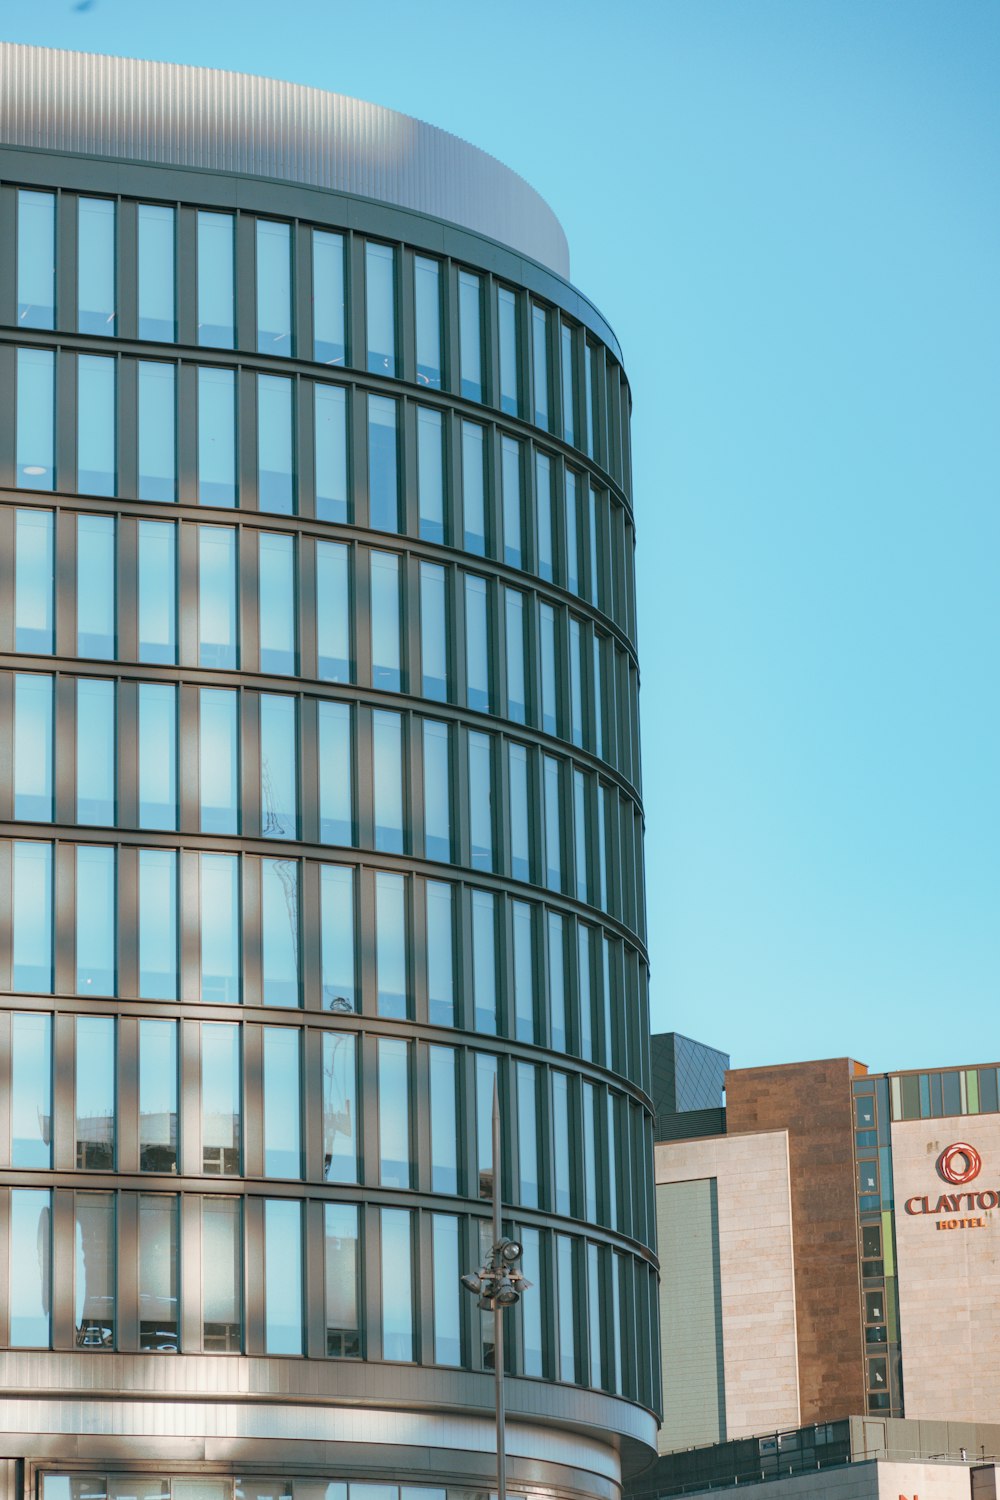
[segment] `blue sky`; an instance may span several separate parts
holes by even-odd
[[[471,140],[517,169],[552,203],[569,236],[574,277],[618,330],[635,396],[634,429],[653,1020],[730,1050],[736,1066],[849,1053],[877,1069],[994,1060],[1000,1052],[1000,627],[1000,193],[1000,7],[988,0],[728,0],[509,0],[503,7],[448,0],[297,0],[283,8],[257,0],[95,1],[82,13],[67,0],[6,0],[0,15],[4,39],[240,69],[346,92],[422,117]]]

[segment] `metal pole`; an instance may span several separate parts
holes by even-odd
[[[494,1305],[494,1348],[497,1448],[497,1500],[506,1500],[505,1405],[504,1388],[503,1309],[495,1300]],[[492,1110],[493,1232],[494,1264],[502,1236],[501,1225],[501,1139],[499,1102],[497,1080],[494,1076]],[[502,1268],[495,1264],[495,1270],[499,1273]]]

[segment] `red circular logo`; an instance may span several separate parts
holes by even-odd
[[[981,1156],[975,1148],[966,1143],[954,1143],[946,1148],[938,1158],[937,1168],[942,1178],[951,1184],[956,1185],[967,1183],[977,1177],[982,1167]]]

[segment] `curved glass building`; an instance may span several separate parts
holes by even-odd
[[[509,1484],[520,1495],[616,1497],[624,1474],[650,1459],[659,1403],[628,392],[615,335],[568,279],[566,242],[551,212],[517,176],[463,142],[392,112],[289,85],[192,69],[7,46],[0,50],[0,1002],[0,1494],[42,1500],[423,1500],[488,1493],[494,1476],[492,1323],[458,1285],[491,1241],[490,1101],[497,1076],[504,1121],[504,1227],[523,1241],[530,1289],[508,1323]]]

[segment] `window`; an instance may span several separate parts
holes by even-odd
[[[176,829],[178,816],[177,789],[177,752],[176,689],[173,684],[140,683],[138,692],[139,826],[148,829]]]
[[[368,241],[365,255],[366,269],[367,368],[369,372],[391,377],[396,374],[395,289],[395,252],[391,246]]]
[[[350,612],[351,608],[348,547],[339,543],[316,541],[316,593],[318,673],[322,680],[347,682],[351,681],[351,665]]]
[[[110,847],[81,845],[76,848],[76,990],[81,995],[112,996],[116,991],[116,850]]]
[[[116,332],[116,207],[113,199],[79,197],[78,202],[78,332],[85,334],[114,336]]]
[[[260,863],[261,885],[262,969],[262,997],[265,1005],[295,1007],[300,1004],[300,918],[299,861],[263,859]]]
[[[545,453],[536,452],[535,460],[537,534],[537,570],[540,577],[549,581],[553,580],[554,537],[553,528],[551,462]]]
[[[576,896],[578,900],[586,902],[588,898],[588,861],[586,803],[586,786],[584,773],[574,768],[573,776]]]
[[[592,1060],[594,1056],[593,1043],[593,1006],[591,982],[591,929],[583,923],[577,923],[577,952],[578,962],[577,983],[579,1003],[580,1051],[585,1059]]]
[[[400,531],[397,438],[397,402],[393,399],[369,395],[368,401],[369,497],[369,517],[371,528],[394,532]]]
[[[566,443],[571,445],[575,443],[575,396],[574,341],[572,328],[564,323],[561,328],[562,383],[563,425],[563,436]]]
[[[322,1035],[323,1143],[324,1158],[323,1173],[325,1181],[355,1183],[358,1179],[358,1155],[357,1124],[358,1112],[356,1042],[353,1033],[324,1031]]]
[[[44,1014],[15,1013],[11,1019],[11,1084],[10,1099],[11,1165],[16,1168],[50,1169],[52,1157],[52,1018]]]
[[[508,288],[498,287],[498,310],[499,356],[501,409],[506,413],[516,416],[520,415],[519,390],[517,304],[515,293]]]
[[[596,1157],[595,1115],[597,1104],[597,1095],[593,1084],[585,1082],[581,1086],[583,1113],[584,1217],[591,1223],[596,1223],[598,1211]]]
[[[300,1178],[302,1174],[301,1084],[300,1033],[298,1028],[263,1027],[262,1031],[263,1041],[263,1104],[264,1176],[280,1178]]]
[[[521,451],[520,443],[506,436],[501,439],[501,463],[504,560],[510,567],[521,568],[523,564],[522,543]]]
[[[338,386],[315,384],[314,389],[316,514],[318,519],[333,522],[345,523],[352,519],[348,487],[347,434],[347,403],[345,390]]]
[[[76,1046],[75,1069],[75,1166],[87,1170],[113,1170],[115,1165],[116,1073],[115,1020],[109,1017],[77,1016],[75,1027]]]
[[[558,696],[556,672],[556,626],[553,606],[542,603],[539,608],[542,726],[546,734],[558,734]]]
[[[543,1354],[542,1343],[544,1324],[544,1315],[539,1313],[525,1315],[525,1306],[522,1301],[521,1310],[523,1353],[523,1369],[525,1375],[539,1377],[543,1375]],[[519,1236],[524,1249],[522,1263],[531,1281],[538,1287],[541,1276],[540,1234],[536,1228],[522,1227]]]
[[[455,1017],[453,887],[448,883],[428,881],[425,886],[427,933],[428,1012],[430,1023],[437,1025],[453,1026]]]
[[[481,283],[479,277],[465,271],[459,271],[459,311],[461,395],[467,399],[482,402],[483,394],[481,319]]]
[[[13,846],[12,959],[13,989],[25,992],[51,993],[53,977],[52,887],[52,845],[47,843],[15,842]]]
[[[576,1280],[576,1247],[574,1241],[567,1235],[556,1235],[557,1307],[558,1314],[557,1373],[558,1379],[572,1383],[577,1380],[576,1355],[575,1317],[577,1303]]]
[[[494,860],[493,806],[492,789],[492,751],[491,736],[469,731],[468,736],[469,815],[471,862],[474,869],[493,870]]]
[[[207,1352],[238,1352],[242,1349],[243,1255],[242,1216],[240,1199],[233,1197],[204,1196],[201,1200],[201,1247],[202,1253],[201,1304],[202,1348]]]
[[[595,754],[600,758],[604,756],[602,670],[602,650],[603,638],[595,634],[592,641],[592,656],[593,676],[592,680],[593,736],[593,746]]]
[[[163,205],[138,204],[138,323],[140,339],[174,342],[176,337],[175,310],[175,213],[173,208]]]
[[[430,1046],[428,1052],[430,1073],[431,1149],[432,1189],[435,1193],[456,1194],[458,1190],[458,1127],[456,1073],[456,1052],[450,1047]]]
[[[141,520],[138,524],[138,642],[140,661],[168,665],[177,662],[176,530],[173,524]]]
[[[312,233],[313,271],[313,357],[316,362],[331,365],[344,365],[346,352],[345,312],[344,244],[342,235],[314,229]]]
[[[601,1319],[601,1281],[599,1269],[599,1247],[592,1242],[588,1242],[586,1248],[587,1253],[589,1361],[589,1383],[594,1389],[602,1388]]]
[[[430,720],[423,720],[424,823],[425,851],[427,858],[446,862],[452,859],[450,755],[450,730],[447,724]]]
[[[259,646],[261,671],[292,675],[297,671],[295,573],[295,538],[290,535],[260,531],[258,538],[259,594]]]
[[[447,701],[448,694],[447,625],[446,575],[444,568],[428,562],[420,562],[420,600],[422,696],[437,701]]]
[[[320,869],[322,997],[324,1010],[355,1010],[355,962],[354,877],[351,868],[324,864]]]
[[[50,1341],[51,1271],[51,1193],[47,1190],[11,1188],[10,1195],[9,1343],[12,1348],[48,1348]]]
[[[589,341],[584,340],[584,361],[585,365],[584,386],[585,412],[585,450],[588,456],[594,457],[594,387],[595,365],[592,346]]]
[[[381,1212],[381,1234],[382,1350],[384,1360],[411,1361],[414,1356],[414,1328],[411,1211],[383,1208]]]
[[[397,692],[401,689],[400,627],[400,559],[398,554],[372,551],[370,555],[371,583],[372,684],[377,689]]]
[[[537,1115],[537,1068],[530,1063],[518,1062],[516,1066],[517,1088],[518,1163],[519,1175],[519,1200],[522,1207],[539,1207],[538,1138]]]
[[[198,530],[199,544],[199,665],[218,669],[235,668],[238,664],[236,594],[236,532],[233,528],[200,526]]]
[[[462,422],[462,471],[464,526],[464,550],[485,556],[486,546],[485,436],[483,428],[476,423]]]
[[[258,503],[261,510],[290,515],[295,508],[295,483],[293,445],[293,405],[291,380],[280,377],[257,375],[257,427]]]
[[[256,222],[256,272],[257,350],[266,354],[289,356],[293,355],[291,279],[291,226],[286,223],[259,218]]]
[[[495,903],[493,894],[475,889],[472,893],[473,987],[476,1031],[495,1035],[498,1028],[496,961]]]
[[[519,590],[504,588],[506,639],[507,717],[521,723],[525,722],[526,712],[525,635],[524,628],[524,596]]]
[[[198,499],[200,504],[223,507],[235,507],[237,500],[235,374],[232,370],[202,367],[198,371]]]
[[[264,1279],[265,1349],[268,1354],[300,1356],[304,1352],[302,1206],[300,1201],[266,1199],[264,1205]]]
[[[402,733],[402,720],[399,714],[375,710],[372,715],[374,812],[375,818],[375,847],[385,852],[402,853],[404,849]]]
[[[170,503],[176,501],[176,419],[175,366],[162,362],[138,361],[138,494],[140,499]]]
[[[78,1348],[113,1348],[115,1344],[116,1322],[116,1230],[115,1195],[111,1193],[83,1192],[75,1194],[75,1343]]]
[[[408,1042],[380,1036],[378,1043],[379,1182],[383,1187],[406,1188],[411,1187],[411,1168]]]
[[[419,521],[420,537],[442,544],[445,540],[442,416],[439,412],[423,407],[417,407],[417,442]]]
[[[238,694],[234,691],[202,688],[199,693],[199,766],[200,828],[202,832],[233,835],[239,831],[238,708]]]
[[[53,732],[53,679],[50,675],[14,674],[14,817],[20,820],[52,822],[54,809]]]
[[[414,259],[417,380],[419,384],[439,390],[442,382],[440,268],[438,260],[418,256]]]
[[[141,1171],[176,1173],[178,1166],[178,1067],[177,1024],[167,1020],[142,1019],[139,1023],[139,1165]]]
[[[570,684],[570,720],[572,744],[579,746],[583,746],[583,639],[580,621],[571,616],[569,623]]]
[[[298,835],[298,763],[297,700],[290,696],[261,693],[259,699],[260,722],[261,790],[261,829],[263,837],[281,839],[295,839]]]
[[[77,650],[79,655],[99,659],[114,659],[116,652],[116,525],[114,517],[79,515],[77,519]]]
[[[178,994],[177,876],[176,853],[165,850],[139,850],[138,920],[139,924],[139,996],[148,999],[176,999]]]
[[[460,1286],[459,1243],[459,1219],[454,1215],[432,1214],[434,1360],[435,1364],[457,1366],[461,1364],[461,1321],[459,1301]]]
[[[557,913],[549,912],[547,916],[548,938],[548,999],[551,1045],[554,1050],[565,1053],[567,1049],[566,1005],[564,959],[564,919]]]
[[[594,606],[601,607],[601,587],[599,558],[601,501],[596,491],[592,487],[589,491],[589,597]]]
[[[491,1199],[493,1191],[492,1114],[493,1092],[497,1077],[497,1058],[484,1054],[475,1054],[476,1097],[477,1194],[481,1198]]]
[[[229,855],[203,853],[199,856],[200,866],[201,966],[201,997],[203,1001],[215,1003],[238,1003],[241,997],[239,960],[240,946],[240,890],[238,857]]]
[[[359,1306],[360,1254],[357,1206],[327,1203],[324,1207],[325,1249],[325,1300],[326,1354],[333,1357],[361,1357],[361,1346]]]
[[[489,675],[489,640],[487,579],[468,573],[465,577],[466,631],[466,682],[468,707],[486,713],[491,711]]]
[[[20,189],[17,194],[17,320],[20,327],[52,329],[55,325],[55,194]]]
[[[534,945],[532,907],[525,902],[512,902],[514,965],[514,988],[516,1036],[519,1041],[535,1042],[534,965]]]
[[[199,211],[197,215],[197,312],[199,345],[212,347],[235,348],[234,218],[229,214]]]
[[[323,843],[349,845],[354,842],[353,801],[353,777],[351,731],[351,710],[348,704],[321,701],[317,704],[319,755],[319,796],[320,838]]]
[[[202,1172],[208,1175],[238,1175],[241,1169],[242,1133],[240,1027],[227,1023],[206,1023],[201,1026],[201,1106]]]
[[[15,650],[38,654],[51,654],[54,646],[54,568],[53,513],[48,511],[17,510],[15,525]]]
[[[376,911],[376,950],[378,1014],[394,1019],[405,1019],[408,1014],[406,887],[405,876],[378,871],[375,877]]]
[[[111,358],[80,355],[77,361],[77,475],[79,493],[112,496],[116,493],[116,361]]]
[[[565,517],[567,561],[566,584],[569,591],[575,594],[581,594],[578,529],[578,482],[576,474],[568,468],[565,472]]]
[[[552,757],[543,756],[544,826],[546,883],[549,889],[555,891],[562,891],[562,876],[560,763]]]
[[[551,1075],[553,1107],[553,1161],[555,1188],[555,1211],[562,1216],[572,1214],[573,1201],[570,1144],[569,1079],[563,1072],[553,1071]]]
[[[21,348],[17,351],[16,419],[16,482],[19,488],[52,491],[55,486],[55,354],[50,350]]]
[[[548,322],[546,310],[539,306],[532,306],[532,340],[534,387],[534,423],[545,430],[550,430],[549,374],[548,369]]]

